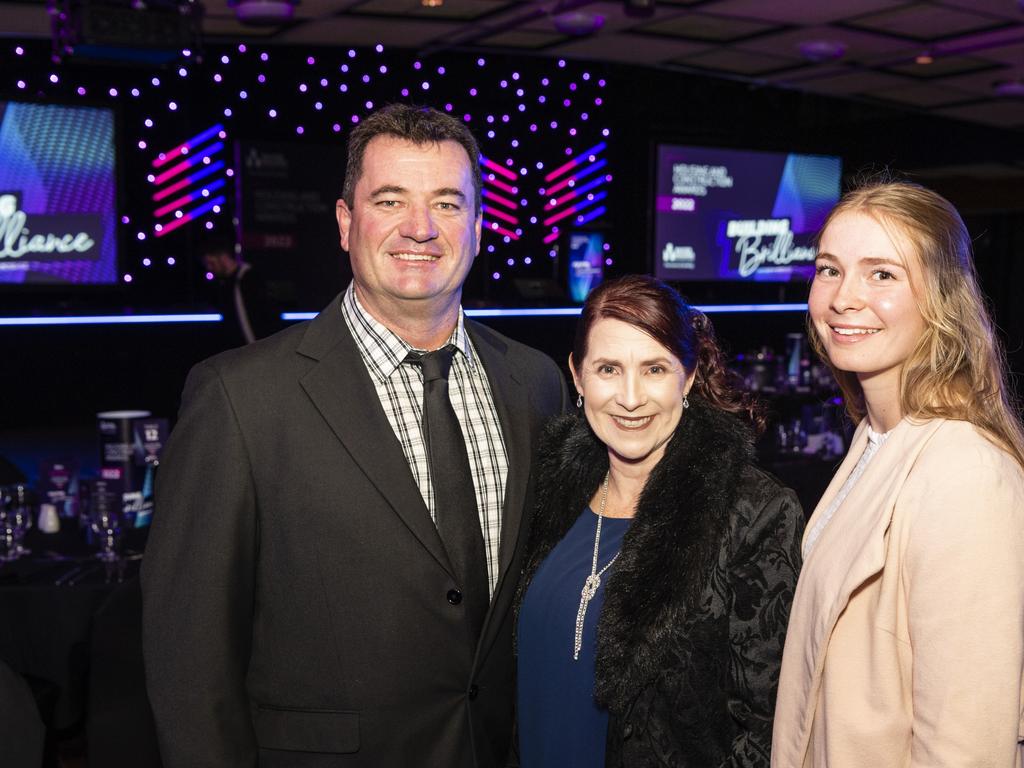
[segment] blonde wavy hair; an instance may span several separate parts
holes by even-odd
[[[868,182],[846,193],[824,222],[822,233],[838,215],[852,211],[869,215],[888,231],[895,244],[900,234],[915,252],[903,255],[926,329],[901,370],[900,401],[903,415],[916,419],[944,418],[968,421],[981,429],[993,443],[1008,451],[1024,469],[1024,438],[1019,407],[1010,393],[1005,357],[979,286],[973,262],[970,236],[955,206],[938,194],[912,182]],[[832,371],[844,395],[848,415],[857,423],[866,415],[863,391],[854,373],[835,369],[808,317],[808,337],[813,348]]]

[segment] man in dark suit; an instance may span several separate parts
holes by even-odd
[[[462,317],[461,287],[479,248],[481,218],[479,152],[465,125],[433,110],[396,105],[371,116],[352,132],[344,192],[336,207],[342,245],[351,257],[354,279],[348,290],[311,322],[196,365],[186,384],[179,421],[166,449],[158,480],[156,510],[143,567],[144,635],[148,686],[166,768],[206,766],[423,766],[481,768],[502,763],[510,747],[512,715],[511,605],[521,566],[532,488],[531,457],[543,421],[568,406],[562,373],[547,357]],[[435,451],[446,425],[438,423],[437,381],[446,376],[445,410],[459,421],[445,451]],[[448,455],[461,455],[467,480],[461,487],[451,466],[438,470]],[[420,352],[442,349],[449,356],[439,375],[433,370]],[[452,503],[466,489],[477,504]]]

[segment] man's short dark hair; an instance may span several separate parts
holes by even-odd
[[[365,150],[370,141],[379,136],[391,136],[420,145],[454,141],[463,147],[468,156],[475,195],[475,212],[480,213],[482,180],[479,162],[480,151],[473,134],[461,121],[429,107],[421,107],[404,104],[391,104],[373,113],[355,127],[349,136],[347,165],[342,195],[350,209],[354,203],[354,189],[361,175]]]

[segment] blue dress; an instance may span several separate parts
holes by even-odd
[[[604,765],[608,720],[608,712],[596,704],[593,697],[597,623],[603,603],[605,586],[615,567],[614,563],[601,577],[601,583],[586,612],[579,660],[573,660],[574,634],[582,587],[591,570],[597,515],[588,507],[540,565],[524,597],[518,620],[518,727],[521,768],[598,768]],[[607,518],[603,518],[597,570],[599,571],[618,553],[631,519]]]

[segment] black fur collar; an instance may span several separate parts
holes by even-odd
[[[714,408],[692,393],[689,405],[661,460],[650,475],[608,584],[599,626],[595,687],[596,699],[614,712],[624,712],[639,687],[656,676],[673,633],[698,607],[697,603],[718,558],[730,516],[742,467],[752,460],[752,433],[737,419]],[[609,465],[607,450],[582,417],[570,415],[557,418],[547,426],[539,451],[537,501],[522,592],[543,559],[567,532],[602,482]]]

